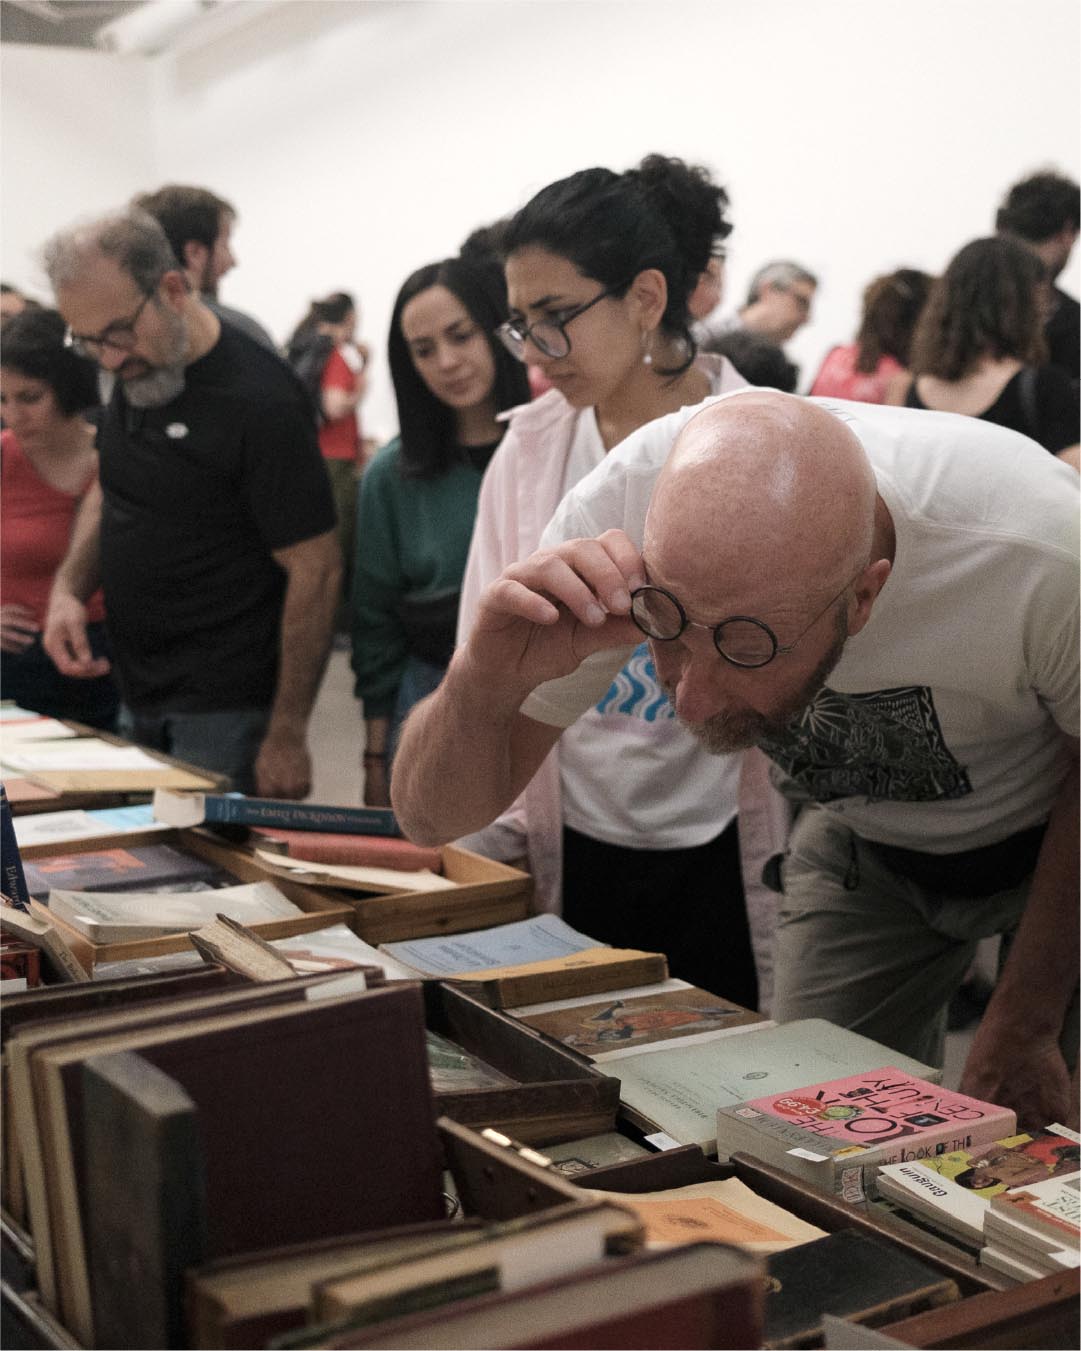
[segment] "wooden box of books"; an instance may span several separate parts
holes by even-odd
[[[526,919],[532,895],[531,875],[455,845],[442,846],[442,878],[451,884],[438,890],[381,894],[338,893],[353,908],[352,928],[366,941],[373,944],[447,933],[457,933]]]
[[[270,875],[248,851],[224,843],[203,832],[180,830],[155,835],[150,843],[95,850],[84,840],[64,844],[48,854],[35,852],[23,862],[33,912],[51,922],[89,973],[98,964],[181,952],[189,946],[186,927],[199,928],[220,910],[249,925],[265,938],[286,937],[352,921],[353,908],[322,890]],[[185,925],[181,931],[168,933],[145,923],[138,898],[147,892],[169,893],[170,910],[165,920]],[[106,903],[104,896],[120,898]],[[195,912],[206,907],[206,916]]]
[[[619,1082],[588,1065],[583,1059],[499,1011],[492,1009],[452,986],[433,981],[425,983],[426,1024],[429,1037],[429,1060],[439,1113],[476,1128],[489,1127],[528,1144],[542,1144],[602,1133],[613,1128],[619,1100]]]

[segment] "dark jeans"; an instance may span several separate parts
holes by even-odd
[[[151,714],[134,712],[126,706],[120,711],[119,726],[120,734],[146,749],[159,751],[210,772],[227,775],[236,791],[251,795],[255,791],[254,765],[267,725],[269,713],[266,709],[242,708],[202,713]]]
[[[670,850],[631,849],[602,842],[563,827],[563,919],[601,943],[666,953],[670,974],[751,1009],[757,1008],[758,990],[741,874],[737,824],[734,820],[717,838],[701,846]]]
[[[107,732],[115,732],[119,703],[119,694],[112,674],[92,679],[71,678],[61,674],[37,638],[23,653],[4,653],[0,662],[0,698],[14,701],[20,706],[48,716],[77,721]],[[86,629],[93,656],[112,658],[104,623],[92,623]]]

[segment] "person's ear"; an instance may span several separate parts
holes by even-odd
[[[179,308],[192,289],[192,285],[186,273],[177,267],[166,272],[161,279],[160,287],[163,298],[175,308]]]
[[[849,636],[853,636],[861,630],[869,620],[874,602],[892,571],[889,559],[881,558],[868,566],[852,586],[857,604],[856,609],[849,622],[848,631]]]
[[[651,331],[658,326],[665,311],[668,301],[667,284],[664,273],[654,267],[639,272],[631,284],[629,294],[636,306],[643,331]]]
[[[187,240],[183,246],[184,266],[190,277],[194,286],[205,273],[210,256],[210,250],[207,246],[196,240]]]

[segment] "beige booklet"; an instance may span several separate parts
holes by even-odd
[[[825,1236],[825,1231],[759,1195],[737,1178],[716,1181],[708,1181],[650,1193],[630,1194],[602,1191],[590,1191],[595,1197],[608,1199],[635,1211],[644,1224],[647,1247],[667,1247],[672,1245],[708,1241],[734,1244],[752,1252],[768,1254]]]

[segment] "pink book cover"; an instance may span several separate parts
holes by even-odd
[[[955,1141],[975,1143],[992,1140],[1015,1129],[1015,1112],[910,1076],[891,1066],[855,1075],[749,1101],[728,1110],[734,1115],[752,1121],[759,1113],[773,1126],[796,1128],[807,1145],[816,1137],[832,1154],[847,1146],[874,1147],[904,1142],[903,1153],[906,1157],[919,1157],[923,1146],[939,1145],[931,1153],[958,1146]]]

